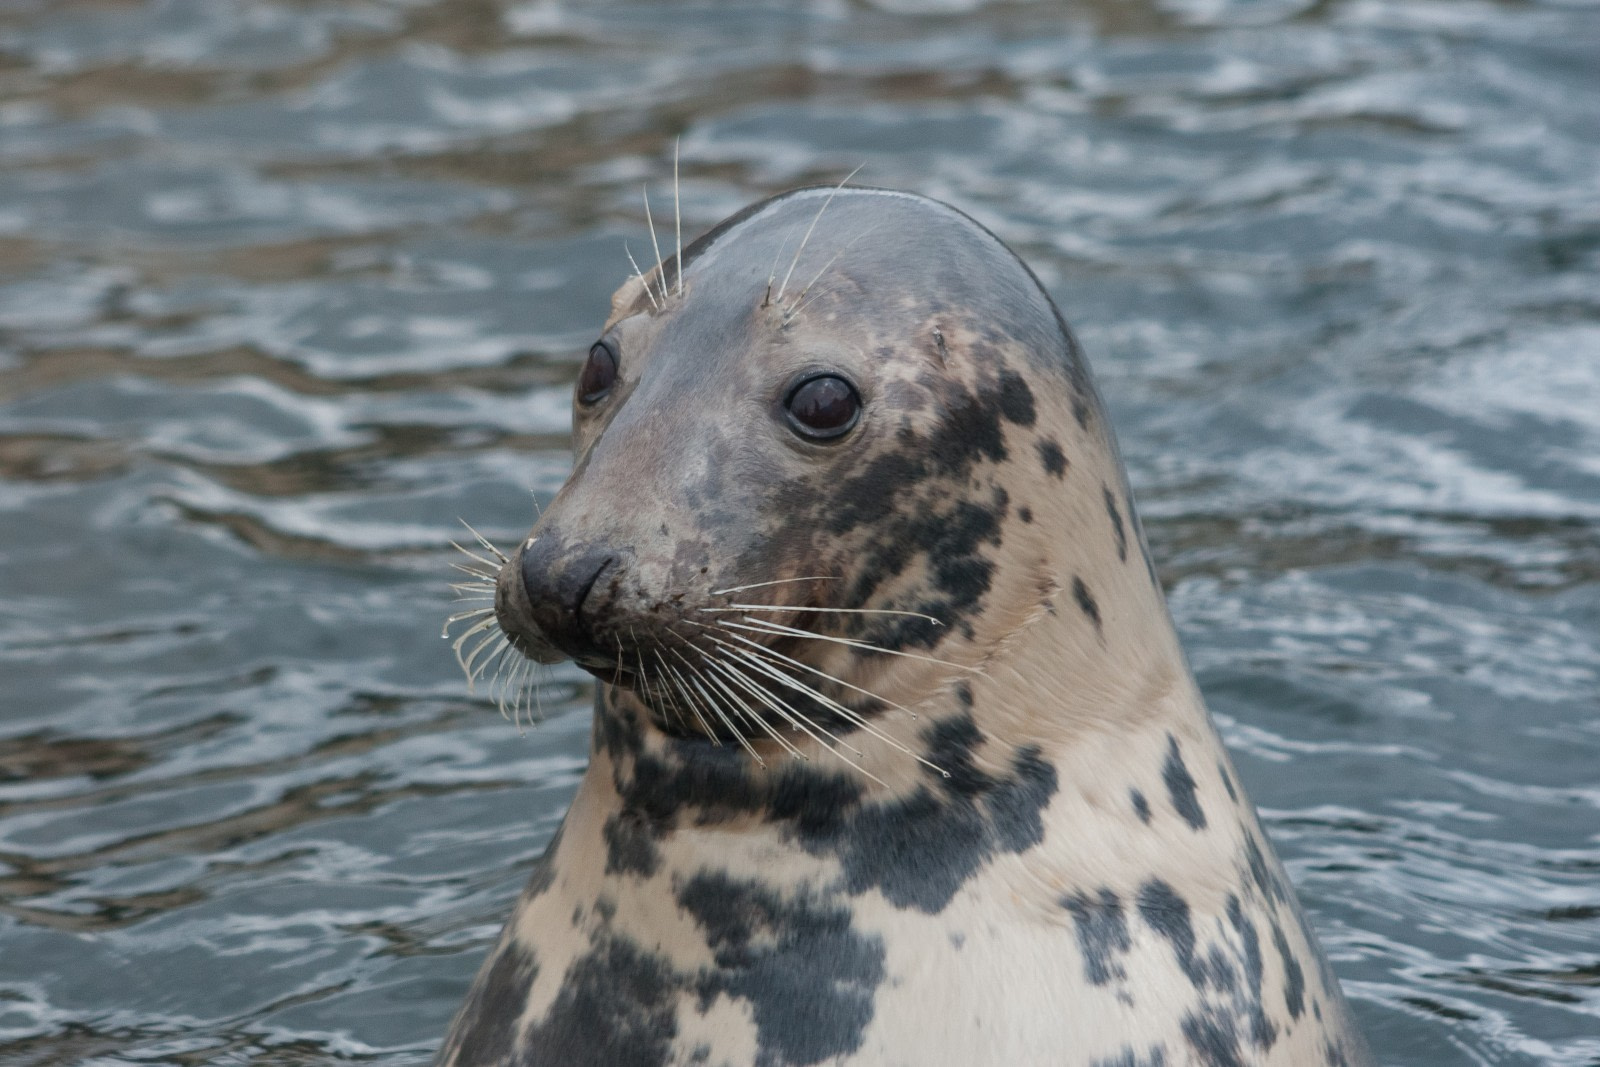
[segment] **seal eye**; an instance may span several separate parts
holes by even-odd
[[[860,399],[854,387],[843,378],[832,375],[822,375],[802,381],[790,393],[785,403],[792,426],[801,434],[812,439],[824,440],[838,437],[849,431],[859,421]]]
[[[607,342],[601,341],[591,347],[577,384],[577,396],[580,403],[587,406],[597,402],[610,393],[617,376],[617,355]]]

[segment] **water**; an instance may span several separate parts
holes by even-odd
[[[1034,265],[1080,331],[1116,423],[1164,582],[1203,687],[1375,1046],[1394,1064],[1600,1064],[1600,75],[1600,6],[1571,0],[1094,0],[1069,7],[970,0],[719,4],[365,0],[9,0],[0,12],[0,1054],[4,1064],[423,1063],[582,773],[590,689],[576,671],[556,670],[539,730],[522,737],[465,687],[439,635],[458,516],[502,540],[518,536],[564,475],[569,381],[633,252],[646,249],[641,182],[667,211],[673,140],[681,136],[685,227],[693,232],[770,191],[847,174],[952,200],[998,231]]]

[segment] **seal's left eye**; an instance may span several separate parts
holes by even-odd
[[[843,435],[857,423],[860,411],[860,399],[854,387],[843,378],[832,375],[821,375],[802,382],[789,393],[785,403],[792,426],[804,436],[818,440],[832,439]]]
[[[577,384],[577,396],[580,403],[587,406],[596,403],[610,393],[617,376],[617,355],[607,342],[599,341],[591,347]]]

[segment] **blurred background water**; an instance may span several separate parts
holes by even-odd
[[[458,516],[500,540],[518,536],[565,474],[570,380],[633,250],[647,248],[641,183],[666,211],[674,140],[681,138],[685,230],[697,232],[755,197],[846,174],[947,199],[991,226],[1036,268],[1081,333],[1118,429],[1162,577],[1200,680],[1374,1044],[1392,1064],[1600,1064],[1600,5],[1576,0],[1158,0],[692,3],[471,0],[5,0],[0,3],[0,1061],[8,1065],[424,1063],[583,769],[590,689],[580,673],[558,668],[543,696],[547,720],[525,738],[467,690],[440,636]]]

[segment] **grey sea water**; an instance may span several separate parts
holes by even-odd
[[[628,260],[648,249],[641,184],[667,214],[674,139],[681,139],[684,226],[693,233],[771,191],[844,176],[946,198],[991,226],[1036,268],[1081,334],[1115,421],[1155,555],[1201,684],[1375,1047],[1390,1064],[1600,1065],[1600,6],[1586,0],[1098,0],[1076,3],[620,3],[553,0],[5,0],[0,3],[0,1061],[7,1065],[423,1063],[583,769],[590,689],[581,673],[558,667],[542,695],[545,722],[523,737],[466,687],[439,635],[459,517],[503,541],[518,536],[565,474],[570,380]]]

